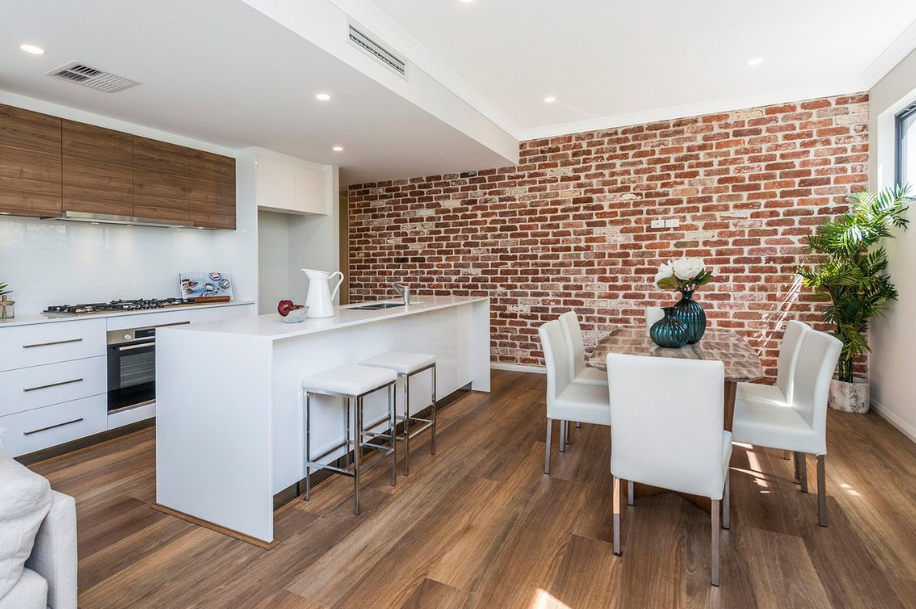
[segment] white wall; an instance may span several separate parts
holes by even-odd
[[[261,314],[273,312],[279,300],[290,299],[289,254],[289,214],[258,210],[259,253],[258,257],[259,273],[259,301]]]
[[[275,313],[277,301],[289,298],[298,304],[306,304],[308,282],[301,269],[310,268],[331,272],[339,270],[339,197],[333,196],[331,206],[331,214],[326,216],[314,215],[294,215],[259,210],[259,241],[260,314]],[[338,168],[334,167],[332,181],[332,192],[337,193],[339,182]],[[334,301],[339,302],[339,296]]]
[[[897,231],[895,238],[886,242],[890,263],[889,268],[892,280],[899,290],[899,300],[889,306],[886,315],[873,324],[870,339],[873,351],[869,367],[872,386],[872,402],[877,411],[916,442],[916,394],[913,390],[913,347],[916,343],[916,325],[912,321],[912,312],[916,302],[916,205],[912,205],[909,214],[912,225],[908,232]],[[878,189],[894,184],[894,115],[916,98],[916,51],[913,51],[870,90],[870,112],[871,188]]]
[[[103,301],[119,298],[178,296],[177,274],[182,271],[215,270],[230,273],[233,279],[236,299],[256,300],[258,293],[257,215],[253,200],[237,199],[237,231],[226,231],[90,225],[24,218],[0,217],[0,282],[9,283],[16,293],[16,309],[19,314],[37,313],[52,304]],[[234,151],[184,137],[6,92],[0,91],[1,103],[234,157]]]

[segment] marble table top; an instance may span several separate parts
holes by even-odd
[[[587,363],[588,365],[606,371],[606,357],[610,353],[702,360],[718,360],[724,363],[726,382],[747,382],[761,378],[764,374],[759,358],[748,342],[731,329],[708,328],[703,338],[697,343],[676,349],[660,347],[653,343],[644,325],[619,327],[598,342]]]

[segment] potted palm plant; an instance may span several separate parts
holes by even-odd
[[[836,410],[859,413],[867,412],[870,406],[869,384],[866,379],[854,377],[855,359],[871,350],[866,337],[870,320],[881,315],[886,304],[897,298],[898,294],[887,272],[888,261],[885,249],[879,245],[883,239],[892,237],[891,227],[907,228],[908,221],[904,217],[909,199],[909,187],[897,186],[878,192],[861,192],[850,195],[850,210],[838,218],[825,222],[808,241],[811,251],[821,255],[821,264],[797,270],[805,286],[828,297],[830,302],[824,313],[824,320],[834,325],[833,333],[843,344],[835,380],[831,384],[829,405]]]

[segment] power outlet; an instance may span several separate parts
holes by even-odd
[[[650,227],[654,229],[665,228],[666,221],[663,219],[653,219],[655,220],[651,220]]]

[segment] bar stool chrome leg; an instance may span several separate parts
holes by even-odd
[[[389,424],[390,424],[390,442],[392,450],[391,469],[391,486],[396,486],[397,450],[397,429],[396,412],[395,389],[395,385],[390,385],[388,392]]]
[[[305,453],[306,457],[305,484],[305,499],[307,502],[310,498],[310,463],[311,459],[310,442],[310,425],[311,421],[310,404],[310,396],[308,391],[303,389],[305,403],[306,449]]]
[[[359,516],[360,510],[359,496],[360,478],[360,473],[362,461],[363,425],[363,397],[356,397],[356,404],[355,412],[356,420],[356,440],[354,450],[354,514]]]
[[[410,451],[409,447],[410,435],[410,424],[411,420],[410,413],[410,406],[409,375],[405,374],[401,374],[400,376],[404,384],[404,446],[405,450],[404,459],[404,476],[409,475],[409,459]]]
[[[432,390],[431,403],[431,454],[435,456],[436,446],[436,434],[437,430],[436,415],[437,387],[436,372],[436,368],[434,365],[431,371],[431,386]]]
[[[350,453],[350,445],[351,447],[350,436],[351,431],[350,422],[350,397],[343,397],[344,407],[344,428],[345,448],[344,461],[346,470],[349,469],[351,464]]]

